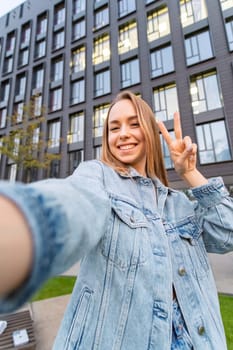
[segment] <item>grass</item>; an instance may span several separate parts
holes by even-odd
[[[227,340],[228,350],[233,350],[233,317],[232,313],[233,307],[233,296],[220,294],[219,297],[221,312],[224,326]]]
[[[58,276],[52,278],[48,280],[40,290],[33,296],[32,301],[37,301],[41,300],[60,296],[68,294],[71,294],[76,280],[76,277],[64,276]]]
[[[71,294],[75,283],[76,277],[64,276],[59,276],[51,279],[47,282],[45,284],[33,297],[32,301],[36,301],[55,297],[68,294]],[[233,296],[221,294],[219,294],[219,298],[222,317],[226,335],[227,340],[228,350],[233,350],[233,317],[232,313],[233,307]]]

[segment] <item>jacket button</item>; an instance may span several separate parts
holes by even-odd
[[[186,269],[182,266],[178,269],[178,273],[180,276],[184,276],[186,273]]]
[[[132,216],[130,216],[130,222],[134,223],[135,221],[134,217]]]
[[[198,329],[198,333],[199,335],[203,335],[205,333],[205,329],[204,326],[199,326]]]

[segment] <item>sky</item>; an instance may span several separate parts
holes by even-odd
[[[24,2],[26,1],[24,0],[0,0],[0,17],[11,11],[11,10],[19,5]]]

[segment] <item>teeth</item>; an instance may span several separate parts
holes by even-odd
[[[134,145],[123,145],[125,146],[120,146],[121,151],[122,150],[126,150],[134,148]]]

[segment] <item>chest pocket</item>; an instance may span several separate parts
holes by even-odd
[[[146,218],[140,210],[140,209],[130,203],[118,198],[112,198],[112,213],[110,226],[103,240],[102,249],[102,254],[119,268],[122,270],[126,270],[130,267],[136,266],[142,264],[146,261],[146,250],[148,240],[147,237],[147,230],[148,224]]]
[[[208,259],[201,233],[202,232],[200,227],[194,218],[190,218],[178,223],[176,229],[178,232],[182,245],[181,250],[182,248],[182,254],[184,254],[185,258],[190,269],[195,278],[201,278],[205,277],[209,269]]]

